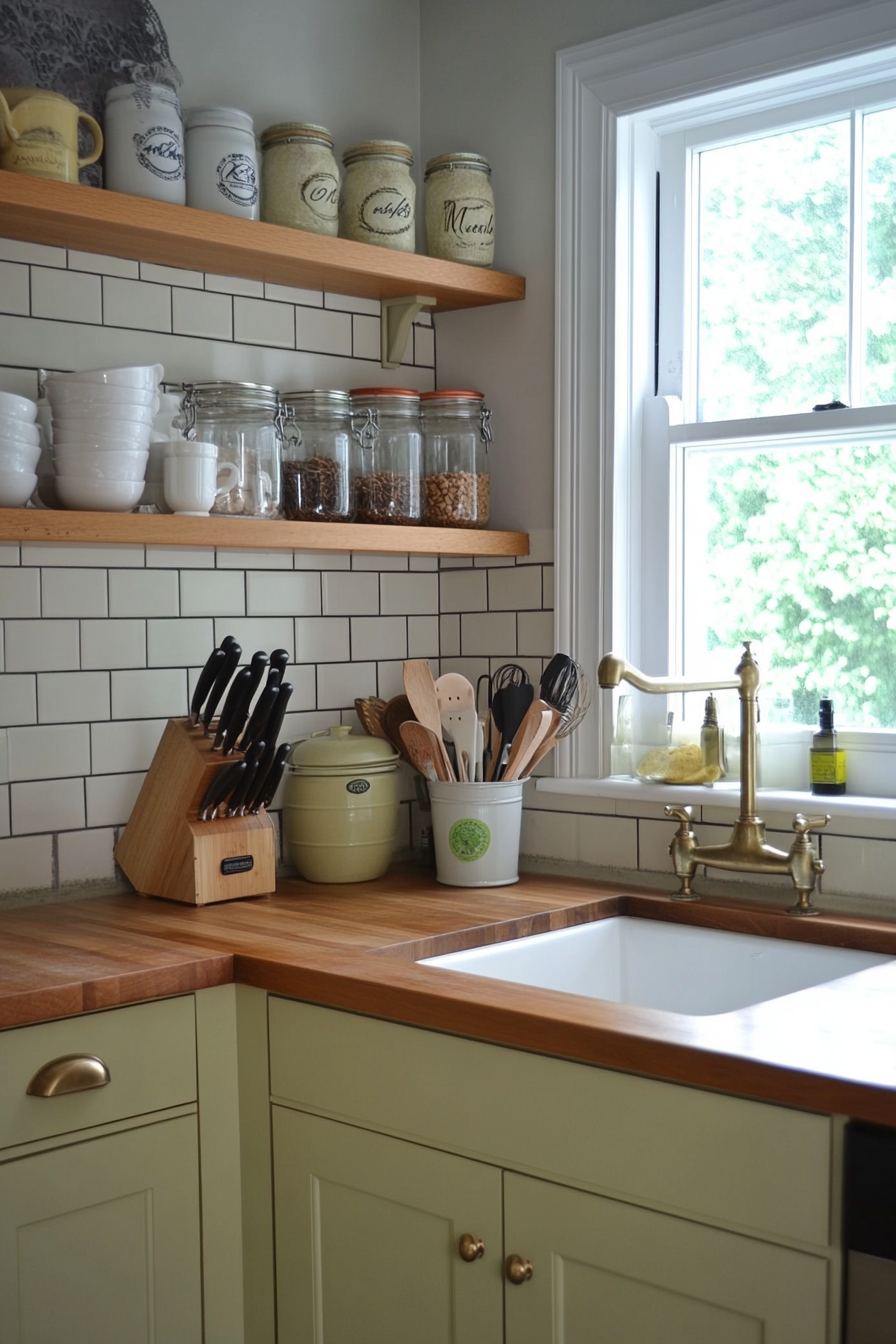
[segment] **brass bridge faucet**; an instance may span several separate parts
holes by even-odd
[[[669,847],[680,888],[671,899],[698,900],[690,885],[698,866],[752,873],[790,875],[797,893],[797,903],[788,909],[789,914],[805,916],[820,913],[811,898],[824,867],[809,837],[809,832],[824,828],[831,816],[806,816],[798,812],[793,819],[794,840],[788,853],[765,843],[765,824],[756,814],[756,745],[757,693],[761,678],[759,668],[751,652],[750,642],[745,642],[743,655],[735,671],[736,679],[723,681],[701,681],[663,680],[645,675],[612,653],[603,656],[598,667],[598,684],[608,690],[625,681],[646,693],[657,694],[736,689],[740,699],[741,731],[740,779],[741,789],[740,812],[728,841],[717,845],[699,845],[691,825],[692,807],[665,806],[665,814],[681,823]]]

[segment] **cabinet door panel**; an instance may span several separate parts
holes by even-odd
[[[505,1177],[505,1242],[508,1253],[521,1255],[533,1264],[533,1278],[519,1286],[506,1284],[507,1344],[541,1344],[553,1338],[567,1344],[594,1344],[596,1338],[618,1344],[825,1344],[827,1336],[827,1260],[600,1197],[507,1173]]]
[[[195,1118],[184,1117],[9,1162],[0,1167],[0,1337],[25,1344],[200,1344],[202,1334],[198,1166]]]
[[[279,1338],[282,1344],[443,1344],[500,1344],[502,1337],[501,1267],[501,1176],[495,1168],[276,1106],[273,1118]],[[485,1242],[484,1257],[468,1263],[459,1258],[458,1240],[467,1232]]]

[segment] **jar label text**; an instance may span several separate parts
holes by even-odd
[[[228,200],[237,205],[250,208],[255,204],[258,198],[258,187],[255,163],[250,156],[240,153],[232,153],[224,156],[217,165],[217,189]]]
[[[400,189],[393,187],[380,187],[368,195],[361,203],[359,210],[359,221],[361,228],[368,232],[388,236],[397,236],[408,232],[413,226],[413,205]]]
[[[337,178],[329,173],[319,172],[311,175],[302,182],[300,191],[303,202],[316,216],[329,221],[335,220],[337,216],[339,186]]]
[[[155,176],[167,181],[180,181],[184,176],[184,156],[179,137],[169,127],[155,126],[143,133],[138,133],[133,136],[138,162]]]

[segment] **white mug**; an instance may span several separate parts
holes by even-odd
[[[190,516],[207,516],[219,495],[229,492],[240,478],[236,465],[226,461],[219,463],[216,445],[192,441],[168,442],[165,446],[164,475],[164,491],[165,501],[175,514]]]

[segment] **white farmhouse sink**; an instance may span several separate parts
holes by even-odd
[[[712,1015],[747,1007],[894,960],[887,955],[621,916],[616,916],[555,931],[422,960],[420,964],[627,1004],[691,1015]]]

